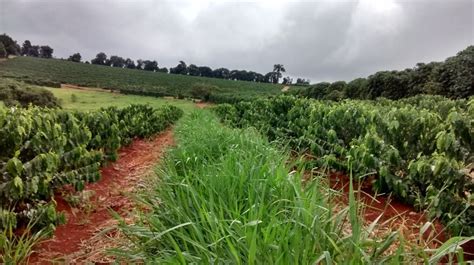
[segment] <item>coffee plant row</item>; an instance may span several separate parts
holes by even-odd
[[[399,101],[382,100],[370,101],[347,100],[338,103],[297,98],[289,96],[281,96],[273,98],[239,103],[233,105],[223,104],[214,109],[224,122],[239,127],[253,126],[260,130],[271,140],[284,140],[295,150],[311,153],[316,158],[314,162],[318,166],[325,166],[338,170],[351,171],[359,176],[374,175],[373,188],[380,192],[390,192],[399,199],[420,209],[427,209],[430,217],[441,219],[454,234],[474,235],[473,175],[474,151],[474,99],[453,101],[441,97],[427,96],[420,96]]]
[[[148,137],[162,131],[179,118],[183,114],[181,110],[173,106],[167,106],[157,109],[144,105],[133,105],[120,109],[113,107],[91,112],[71,112],[55,109],[32,107],[26,109],[8,108],[0,108],[0,229],[11,228],[21,228],[29,222],[34,219],[36,228],[52,227],[61,222],[63,218],[61,214],[56,212],[52,197],[56,189],[68,184],[78,191],[82,190],[86,183],[96,181],[100,178],[100,167],[103,163],[117,159],[117,151],[120,146],[128,143],[135,137]]]

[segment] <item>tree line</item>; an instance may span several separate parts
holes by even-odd
[[[312,85],[307,88],[293,91],[292,93],[304,96],[309,98],[334,100],[351,99],[374,99],[381,97],[392,99],[398,99],[421,94],[441,95],[450,98],[467,98],[474,95],[474,46],[470,45],[465,49],[457,53],[457,55],[449,58],[442,62],[417,63],[415,67],[399,71],[380,71],[365,78],[358,78],[348,82],[342,81],[330,82],[322,82]]]
[[[226,68],[222,68],[213,69],[207,66],[198,66],[194,64],[187,65],[184,61],[179,61],[178,65],[169,69],[165,67],[159,67],[157,60],[146,60],[138,59],[136,62],[129,58],[124,58],[117,55],[113,55],[109,57],[104,52],[100,52],[90,61],[86,61],[83,63],[122,68],[134,69],[155,72],[195,76],[217,78],[229,80],[235,80],[257,82],[278,84],[282,78],[282,84],[287,85],[309,85],[310,81],[302,78],[297,78],[295,84],[290,76],[282,77],[286,70],[283,64],[275,64],[272,71],[265,74],[258,73],[253,71],[241,70],[230,70]],[[5,34],[0,35],[0,58],[8,57],[10,55],[16,55],[47,58],[52,58],[54,49],[47,45],[32,45],[29,40],[25,40],[21,47],[9,36]],[[67,58],[68,61],[82,63],[82,56],[78,51]]]
[[[21,47],[15,40],[14,40],[9,36],[3,33],[0,37],[0,58],[5,58],[11,55],[19,56],[17,55],[26,56],[46,58],[52,58],[53,53],[54,49],[47,45],[32,45],[29,40],[25,40]]]

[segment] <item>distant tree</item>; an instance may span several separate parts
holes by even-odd
[[[69,57],[68,60],[69,61],[76,62],[80,63],[78,62],[81,62],[81,58],[82,58],[80,53],[75,53]]]
[[[287,85],[291,85],[293,81],[294,80],[290,77],[288,76],[284,78],[283,79],[282,84]]]
[[[5,34],[1,34],[3,35],[0,35],[0,42],[3,43],[5,49],[8,57],[8,55],[19,55],[21,50],[19,45],[18,45],[16,41],[15,41],[9,36]]]
[[[201,76],[206,77],[213,77],[213,72],[211,68],[207,66],[200,66],[199,68],[200,74]]]
[[[268,72],[268,73],[264,75],[263,80],[264,83],[273,83],[274,75],[275,77],[275,72]]]
[[[168,72],[168,68],[164,67],[163,68],[159,68],[158,71],[158,72],[167,74]]]
[[[35,57],[39,57],[40,55],[40,47],[38,45],[34,45],[30,47],[26,55],[28,56]]]
[[[140,70],[144,69],[143,68],[144,63],[142,59],[138,59],[137,62],[136,69]]]
[[[178,65],[176,67],[172,68],[170,68],[170,73],[174,74],[178,74],[187,75],[187,66],[185,62],[184,61],[180,61]]]
[[[91,60],[91,64],[102,65],[106,65],[107,59],[107,55],[103,52],[101,52],[97,54],[95,58]]]
[[[366,99],[368,95],[367,86],[367,79],[365,78],[358,78],[351,81],[345,86],[344,91],[344,97],[354,99]]]
[[[260,74],[261,73],[256,73],[255,76],[255,80],[253,81],[258,82],[265,82],[265,80],[264,75]]]
[[[146,71],[152,71],[154,72],[158,70],[158,65],[157,61],[153,61],[147,60],[145,61],[144,62],[144,68],[142,68]]]
[[[136,68],[135,63],[134,61],[129,58],[128,57],[125,61],[125,68],[131,69],[135,69]]]
[[[125,61],[122,57],[114,55],[112,55],[108,61],[107,65],[109,65],[113,67],[122,68],[125,66]]]
[[[159,68],[158,71],[159,72],[164,73],[168,73],[168,68],[164,67],[163,68]]]
[[[85,64],[90,64],[90,62],[89,61],[85,61]]]
[[[28,55],[30,48],[31,50],[32,45],[30,41],[29,40],[25,40],[22,46],[21,51],[21,55],[23,56]]]
[[[212,76],[216,78],[228,79],[229,77],[230,71],[228,69],[224,68],[220,68],[213,70],[212,75]]]
[[[199,70],[199,67],[195,66],[197,65],[191,64],[187,67],[188,74],[191,76],[200,76],[201,74]]]
[[[5,58],[7,57],[7,53],[5,48],[3,44],[3,43],[0,42],[0,58]]]
[[[318,99],[322,99],[326,97],[326,94],[329,90],[329,88],[331,84],[328,82],[321,82],[307,88],[305,93],[304,94],[306,97]]]
[[[297,78],[295,85],[308,85],[310,84],[310,80],[308,79],[301,78]]]
[[[274,75],[273,82],[274,83],[278,83],[279,79],[282,77],[282,73],[285,72],[286,72],[286,70],[282,64],[275,64],[273,68],[273,72],[276,72],[276,79]]]
[[[53,51],[55,51],[51,47],[47,45],[42,45],[44,46],[40,46],[40,57],[43,58],[52,58]]]

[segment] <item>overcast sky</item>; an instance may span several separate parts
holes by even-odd
[[[349,80],[361,76],[366,76],[379,70],[402,69],[412,67],[418,62],[441,61],[474,43],[474,0],[426,0],[294,1],[216,1],[210,0],[164,1],[40,0],[0,0],[0,33],[5,32],[21,43],[27,38],[34,44],[47,44],[54,48],[54,56],[65,57],[79,51],[85,60],[90,60],[98,52],[125,57],[157,60],[160,67],[175,66],[179,60],[200,65],[251,70],[263,73],[271,71],[274,63],[284,64],[288,75],[309,78],[313,82],[322,81]]]

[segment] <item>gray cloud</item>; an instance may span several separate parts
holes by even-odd
[[[156,59],[161,66],[174,66],[179,59],[190,63],[235,69],[248,69],[264,73],[270,71],[273,63],[284,63],[290,75],[309,78],[313,81],[349,80],[356,77],[366,76],[378,70],[411,68],[418,62],[439,61],[474,43],[474,3],[470,0],[433,1],[425,0],[404,1],[400,0],[318,1],[263,1],[242,2],[205,0],[201,2],[188,0],[174,1],[152,1],[32,0],[0,0],[0,32],[5,32],[20,42],[28,38],[35,44],[47,44],[54,47],[56,57],[66,57],[75,52],[80,52],[88,60],[94,57],[97,52],[103,51],[110,55],[118,55],[135,59]]]

